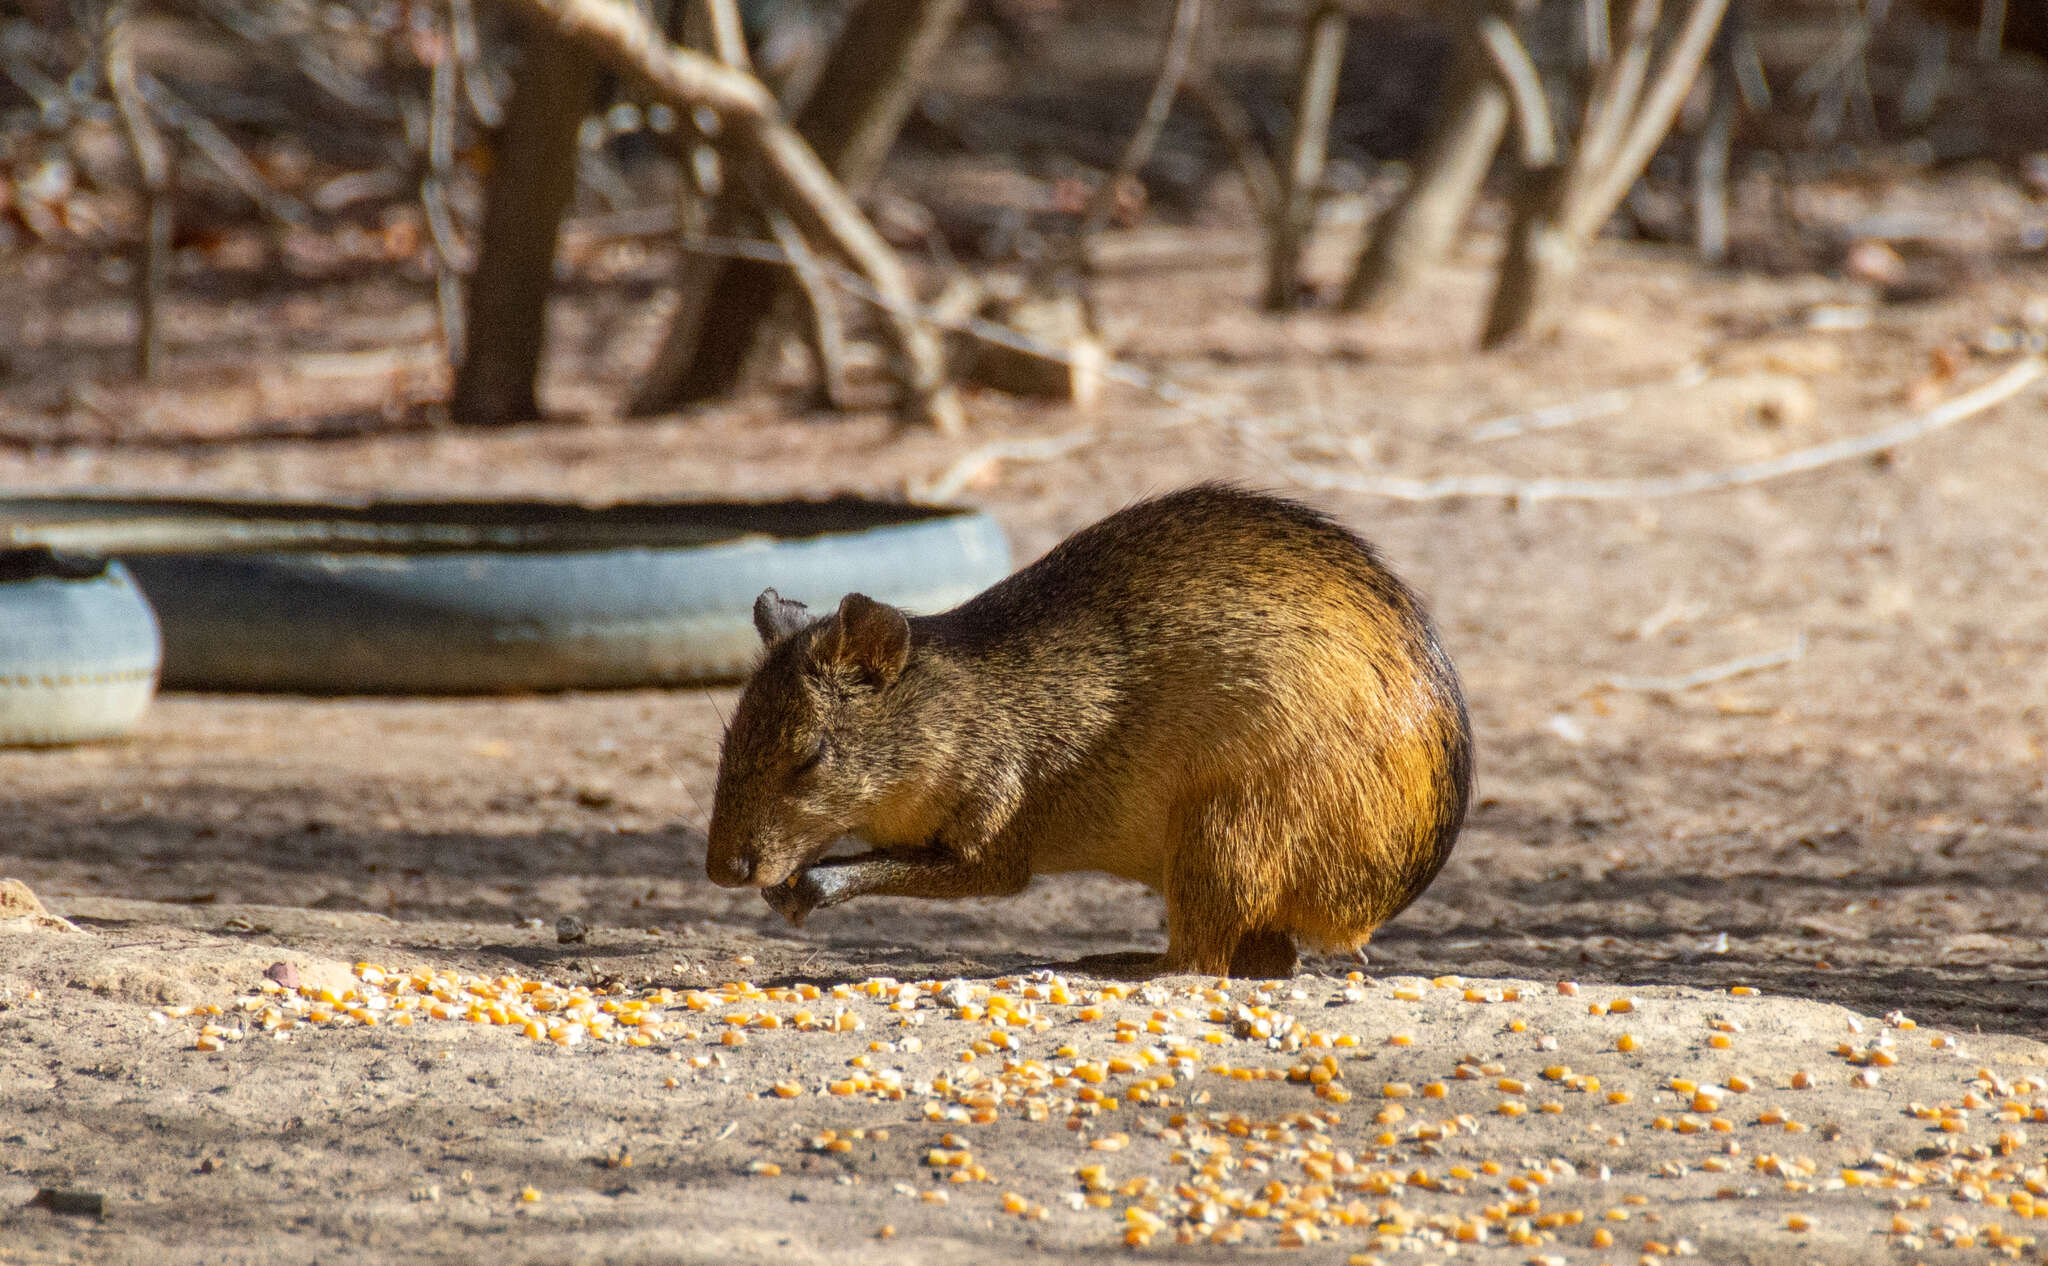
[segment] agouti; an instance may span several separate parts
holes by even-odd
[[[742,692],[724,742],[708,839],[707,873],[719,885],[760,887],[771,905],[798,925],[811,910],[867,894],[961,898],[1016,893],[1034,874],[1095,869],[1139,881],[1165,896],[1169,944],[1160,971],[1274,977],[1294,970],[1297,939],[1325,951],[1356,950],[1428,885],[1444,863],[1466,814],[1472,766],[1468,722],[1458,680],[1419,601],[1361,539],[1305,505],[1225,486],[1202,485],[1129,507],[1070,537],[1041,559],[950,612],[919,618],[853,593],[824,619],[768,590],[753,611],[767,653]],[[874,848],[860,857],[820,861],[835,840],[850,833]]]

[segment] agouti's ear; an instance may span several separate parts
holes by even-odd
[[[834,618],[812,643],[812,653],[819,663],[854,667],[879,685],[888,685],[900,675],[908,661],[910,648],[910,629],[902,611],[875,601],[863,594],[846,594]]]
[[[781,598],[775,589],[769,588],[757,598],[753,608],[753,622],[764,644],[770,646],[807,626],[811,619],[808,608],[802,603]]]

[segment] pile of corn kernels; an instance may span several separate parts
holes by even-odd
[[[1604,1027],[1597,1051],[1576,1035],[1579,1070],[1516,1008],[1526,987],[1461,980],[1225,981],[1177,986],[1074,982],[1048,971],[984,982],[876,979],[825,986],[614,989],[357,963],[351,988],[263,984],[228,1004],[152,1012],[156,1026],[197,1021],[192,1050],[217,1053],[262,1034],[280,1040],[345,1028],[480,1025],[560,1048],[607,1043],[667,1056],[657,1084],[674,1089],[693,1070],[729,1069],[748,1044],[802,1042],[824,1034],[851,1049],[837,1074],[808,1082],[780,1076],[739,1091],[793,1104],[816,1097],[874,1105],[875,1125],[809,1133],[808,1148],[827,1155],[919,1126],[941,1132],[919,1149],[931,1186],[901,1188],[923,1204],[946,1204],[956,1191],[1004,1187],[971,1131],[1005,1119],[1044,1124],[1072,1135],[1071,1186],[1051,1191],[1001,1190],[1000,1212],[1027,1220],[1102,1209],[1125,1245],[1213,1243],[1297,1247],[1337,1239],[1363,1241],[1349,1261],[1364,1266],[1383,1253],[1455,1251],[1456,1246],[1631,1248],[1646,1259],[1695,1253],[1688,1238],[1664,1234],[1655,1196],[1625,1187],[1708,1175],[1714,1202],[1788,1196],[1865,1200],[1892,1248],[1986,1248],[2017,1258],[2036,1243],[2021,1225],[2048,1216],[2048,1170],[2026,1127],[2048,1121],[2048,1078],[2008,1078],[1970,1060],[1954,1035],[1924,1033],[1898,1012],[1879,1023],[1847,1018],[1842,1039],[1813,1043],[1811,1065],[1774,1071],[1742,1066],[1745,1030],[1735,1002],[1674,1048],[1668,1020],[1648,1021],[1641,1000],[1611,988],[1583,1005]],[[1439,1054],[1406,1028],[1374,1034],[1311,1026],[1301,1013],[1343,1019],[1368,1001],[1442,1006],[1497,1008],[1490,1032],[1522,1054]],[[1799,1106],[1800,1095],[1823,1085],[1869,1093],[1905,1065],[1954,1093],[1898,1110],[1899,1125],[1843,1160],[1844,1140]],[[1602,1162],[1532,1154],[1517,1133],[1538,1118],[1562,1118],[1623,1167],[1632,1144],[1653,1132],[1686,1140],[1679,1155],[1623,1182]],[[1266,1115],[1230,1110],[1233,1086],[1282,1082],[1299,1107]],[[1429,1076],[1371,1077],[1362,1063],[1381,1056]],[[1811,1215],[1794,1211],[1771,1224],[1793,1238],[1813,1227]],[[743,1171],[766,1180],[783,1177],[780,1159],[757,1157]]]

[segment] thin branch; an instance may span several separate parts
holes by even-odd
[[[1520,137],[1520,157],[1524,168],[1532,170],[1553,166],[1557,156],[1555,130],[1538,71],[1512,26],[1497,14],[1489,13],[1479,18],[1477,32],[1479,42],[1495,72],[1508,92]]]
[[[753,71],[742,22],[735,0],[703,0],[712,53],[728,66],[749,73]]]
[[[285,29],[284,20],[297,6],[266,3],[251,8],[226,0],[199,0],[197,8],[228,31],[255,47],[277,52],[308,80],[336,102],[379,122],[391,122],[399,116],[390,93],[374,87],[330,58],[325,49],[330,45],[324,40],[304,37],[313,34],[302,25],[297,29]],[[303,6],[304,13],[311,14],[312,6]]]
[[[1589,90],[1580,129],[1574,166],[1587,175],[1603,170],[1613,157],[1639,99],[1648,69],[1661,10],[1660,0],[1632,0],[1621,50],[1602,67]]]
[[[1597,76],[1609,63],[1612,55],[1609,0],[1580,0],[1580,35],[1582,56],[1589,75]]]
[[[461,251],[448,198],[453,172],[455,108],[459,62],[451,29],[449,41],[439,46],[431,68],[427,173],[421,182],[419,194],[429,239],[435,279],[436,302],[444,352],[450,367],[461,364],[467,339],[459,264]]]
[[[296,225],[306,222],[307,210],[297,198],[273,189],[255,165],[218,126],[190,106],[151,74],[137,73],[136,81],[141,97],[158,117],[180,132],[199,154],[207,159],[232,184],[265,214],[280,222]]]
[[[1695,0],[1685,22],[1660,63],[1623,139],[1592,187],[1571,211],[1570,228],[1583,239],[1607,219],[1645,168],[1670,129],[1712,44],[1729,0]]]
[[[1186,87],[1189,96],[1207,115],[1212,126],[1227,148],[1259,222],[1268,222],[1280,200],[1278,173],[1270,157],[1256,139],[1249,115],[1208,67],[1197,67],[1189,76]]]
[[[488,130],[497,128],[503,119],[503,104],[496,86],[484,70],[481,42],[476,29],[472,0],[450,0],[450,29],[464,93],[479,124]]]
[[[783,121],[773,95],[758,81],[703,54],[675,46],[635,8],[593,0],[508,0],[515,8],[545,22],[607,64],[642,83],[654,96],[683,113],[701,107],[716,113],[725,123],[722,140],[757,165],[773,194],[807,234],[826,242],[893,302],[885,308],[891,335],[904,362],[901,372],[912,412],[946,432],[964,429],[965,419],[958,398],[948,383],[941,345],[932,329],[916,315],[909,277],[904,265],[805,141]]]
[[[2030,355],[1978,388],[1955,397],[1921,415],[1865,435],[1801,449],[1772,459],[1717,470],[1637,479],[1525,479],[1493,475],[1440,477],[1431,479],[1357,475],[1316,469],[1299,462],[1289,463],[1290,474],[1307,486],[1406,501],[1427,501],[1466,497],[1499,497],[1524,502],[1552,500],[1605,501],[1651,499],[1687,495],[1761,483],[1897,447],[1977,415],[2016,396],[2048,372],[2048,360]]]
[[[1082,246],[1108,223],[1116,208],[1119,190],[1148,163],[1187,75],[1202,15],[1202,0],[1178,0],[1162,53],[1159,68],[1143,113],[1113,172],[1094,190],[1076,231],[1075,242]]]
[[[1982,0],[1976,52],[1979,60],[1988,61],[1996,59],[2003,49],[2008,7],[2007,0]]]
[[[794,222],[782,210],[769,206],[762,210],[768,229],[783,252],[802,293],[809,318],[806,324],[807,341],[817,365],[820,396],[834,409],[848,408],[847,355],[844,323],[829,278]]]
[[[1297,308],[1300,259],[1314,224],[1317,198],[1325,164],[1329,127],[1340,76],[1349,18],[1341,4],[1323,0],[1312,9],[1304,22],[1295,103],[1278,205],[1269,228],[1268,262],[1263,304],[1268,311],[1289,311]]]
[[[801,293],[808,316],[804,329],[818,375],[819,396],[832,408],[848,408],[847,351],[844,323],[829,279],[795,222],[760,193],[756,183],[741,175],[759,209],[767,230],[780,248]],[[734,0],[704,0],[706,34],[715,57],[734,69],[752,72],[740,15]]]
[[[137,324],[134,363],[135,376],[146,381],[153,376],[163,353],[159,303],[171,247],[173,207],[169,195],[172,157],[138,85],[130,30],[131,7],[123,3],[108,14],[103,53],[106,77],[140,181],[142,236],[134,279]]]
[[[1705,685],[1794,663],[1803,658],[1806,650],[1806,640],[1803,632],[1791,645],[1779,650],[1741,657],[1706,666],[1685,674],[1662,676],[1617,675],[1606,679],[1605,684],[1614,689],[1662,694],[1676,694]]]

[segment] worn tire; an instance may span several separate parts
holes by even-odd
[[[121,564],[62,558],[44,550],[0,550],[0,746],[68,744],[117,736],[131,729],[146,709],[156,689],[160,658],[159,629],[148,602]]]
[[[340,694],[465,694],[631,687],[729,679],[745,675],[759,650],[750,608],[762,588],[828,607],[853,590],[916,611],[938,611],[968,598],[1007,574],[1009,550],[998,525],[982,514],[870,502],[688,503],[595,507],[550,503],[279,503],[43,500],[41,536],[122,556],[155,606],[164,631],[165,687]],[[22,499],[0,505],[18,523],[35,512]]]

